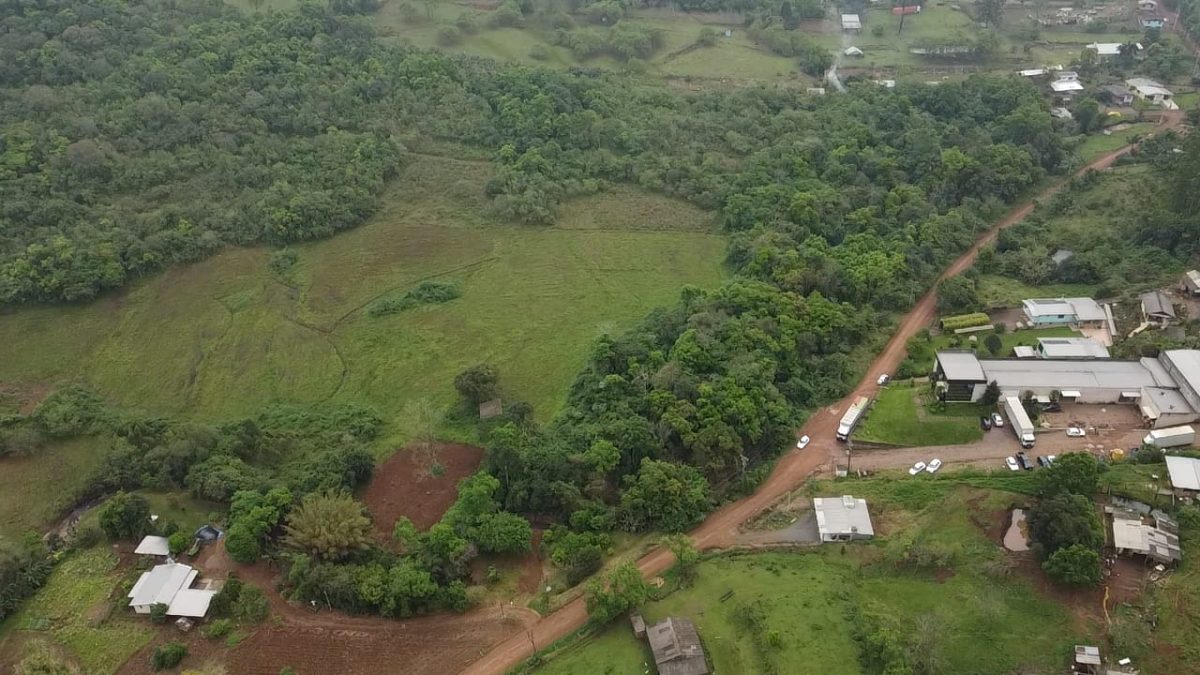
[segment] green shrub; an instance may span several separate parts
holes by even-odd
[[[968,314],[951,316],[942,318],[940,322],[941,326],[944,330],[954,330],[985,325],[991,322],[987,314],[979,312]]]
[[[258,623],[266,619],[269,614],[270,609],[268,600],[258,587],[250,585],[244,585],[241,590],[234,608],[234,614],[239,620],[249,623]]]
[[[231,620],[226,618],[221,618],[213,621],[200,630],[205,637],[211,639],[218,639],[226,636],[231,632],[233,625]]]
[[[169,550],[173,556],[177,555],[186,549],[190,543],[191,539],[188,535],[182,532],[175,532],[168,537]]]
[[[177,642],[171,642],[156,648],[151,657],[151,664],[155,671],[174,667],[180,663],[187,654],[187,649],[185,645]]]
[[[462,36],[460,30],[453,26],[442,26],[437,32],[437,41],[440,46],[447,47],[457,45],[461,40]]]
[[[164,624],[167,620],[167,613],[168,605],[161,603],[156,603],[151,606],[149,615],[152,623],[157,624]]]
[[[371,316],[382,316],[402,312],[426,304],[441,304],[458,298],[461,294],[458,284],[454,282],[432,281],[425,281],[398,297],[387,297],[377,300],[368,308],[367,313]]]
[[[237,577],[231,576],[227,580],[222,588],[213,598],[210,604],[210,612],[213,617],[224,617],[232,615],[243,588],[243,584]]]

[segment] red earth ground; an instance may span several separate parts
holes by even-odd
[[[427,529],[437,522],[457,497],[457,484],[459,480],[474,473],[482,461],[484,452],[482,448],[460,444],[438,443],[437,462],[443,468],[440,476],[431,475],[425,463],[426,455],[410,448],[398,452],[376,468],[363,497],[364,502],[374,518],[374,532],[383,542],[391,542],[394,523],[401,516],[407,516],[419,530]]]

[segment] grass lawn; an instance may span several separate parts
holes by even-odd
[[[1031,286],[1012,278],[989,274],[982,274],[977,281],[977,290],[981,303],[988,308],[1019,307],[1022,300],[1030,298],[1077,297],[1090,297],[1096,287],[1086,284],[1047,284],[1036,286]]]
[[[0,537],[15,539],[32,530],[42,531],[65,509],[70,506],[78,489],[83,487],[88,477],[99,462],[106,441],[93,438],[77,438],[64,441],[54,441],[32,456],[0,458]]]
[[[299,262],[287,280],[268,272],[269,249],[231,249],[202,262],[173,268],[92,304],[25,309],[0,317],[0,381],[55,383],[82,377],[122,404],[210,421],[251,414],[268,403],[356,403],[371,406],[392,424],[383,451],[408,437],[405,406],[421,398],[446,407],[454,402],[453,376],[473,363],[488,362],[499,368],[504,396],[531,402],[540,419],[555,413],[597,336],[629,327],[654,307],[673,303],[683,285],[714,287],[722,281],[725,244],[709,214],[678,201],[623,188],[567,204],[556,227],[525,227],[487,219],[483,185],[490,175],[489,164],[422,157],[390,188],[380,213],[367,224],[324,241],[296,246]],[[452,302],[372,318],[362,310],[377,297],[403,291],[428,278],[459,283],[463,295]]]
[[[995,356],[1000,357],[1008,357],[1013,355],[1013,348],[1018,345],[1036,346],[1038,338],[1061,337],[1080,337],[1081,333],[1067,326],[1009,331],[998,334],[1001,340],[1001,348]],[[931,344],[935,350],[944,349],[954,347],[955,338],[959,338],[961,345],[964,349],[970,345],[967,335],[942,334],[931,338]],[[979,338],[973,347],[984,356],[991,357],[984,344],[987,336],[993,334],[991,331],[969,334]]]
[[[911,501],[892,501],[883,483],[896,484],[889,479],[875,478],[865,481],[840,481],[836,486],[821,484],[821,489],[878,494],[871,513],[893,529],[871,543],[824,547],[803,552],[748,553],[711,557],[698,565],[695,584],[642,608],[648,622],[672,615],[690,617],[696,624],[715,673],[812,673],[852,675],[870,671],[863,666],[851,612],[856,609],[891,622],[905,639],[912,638],[922,626],[933,629],[928,649],[940,666],[938,672],[975,675],[1016,672],[1055,672],[1063,667],[1077,634],[1070,613],[1039,593],[1020,576],[998,577],[987,574],[992,562],[1004,555],[970,518],[977,508],[1002,509],[1017,496],[1001,492],[952,487],[917,505]],[[632,636],[628,623],[620,619],[598,633],[549,656],[537,675],[635,675],[647,672],[648,650]],[[890,539],[902,537],[944,548],[954,558],[953,573],[938,580],[929,572],[899,570],[886,559]],[[758,614],[758,620],[746,621],[748,614]]]
[[[1083,140],[1074,150],[1082,162],[1086,163],[1100,156],[1118,149],[1128,144],[1133,137],[1146,133],[1155,127],[1154,123],[1145,122],[1131,124],[1128,128],[1106,135],[1099,133],[1086,136]]]
[[[917,406],[917,397],[926,390],[923,385],[914,387],[911,380],[895,382],[882,390],[866,419],[859,425],[854,435],[857,440],[877,442],[905,446],[945,445],[969,443],[979,440],[982,436],[975,407],[971,405],[968,410],[953,405],[941,414],[933,416]]]
[[[68,652],[89,675],[100,675],[113,672],[133,654],[151,639],[155,632],[137,621],[115,613],[109,618],[109,596],[119,579],[115,571],[117,560],[114,554],[103,546],[72,554],[55,568],[45,585],[23,608],[0,625],[0,641],[33,628],[38,636],[47,638]]]

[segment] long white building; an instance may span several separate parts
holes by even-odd
[[[1003,396],[1023,396],[1027,391],[1040,398],[1049,398],[1055,391],[1063,401],[1099,404],[1125,403],[1138,406],[1148,426],[1158,428],[1189,423],[1200,418],[1200,350],[1167,350],[1157,358],[1125,360],[1103,358],[981,359],[971,350],[946,350],[937,352],[935,376],[941,387],[945,401],[978,401],[990,382],[996,382]]]

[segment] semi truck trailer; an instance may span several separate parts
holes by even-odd
[[[1153,430],[1143,438],[1143,443],[1162,449],[1167,448],[1193,445],[1195,440],[1195,432],[1192,426],[1184,425]]]
[[[870,399],[865,396],[861,396],[856,399],[843,416],[837,429],[836,436],[837,440],[842,441],[847,441],[857,425],[865,415],[870,403]]]
[[[1035,440],[1034,427],[1020,400],[1015,396],[1006,396],[1003,401],[1003,406],[1013,431],[1023,448],[1032,448]]]

